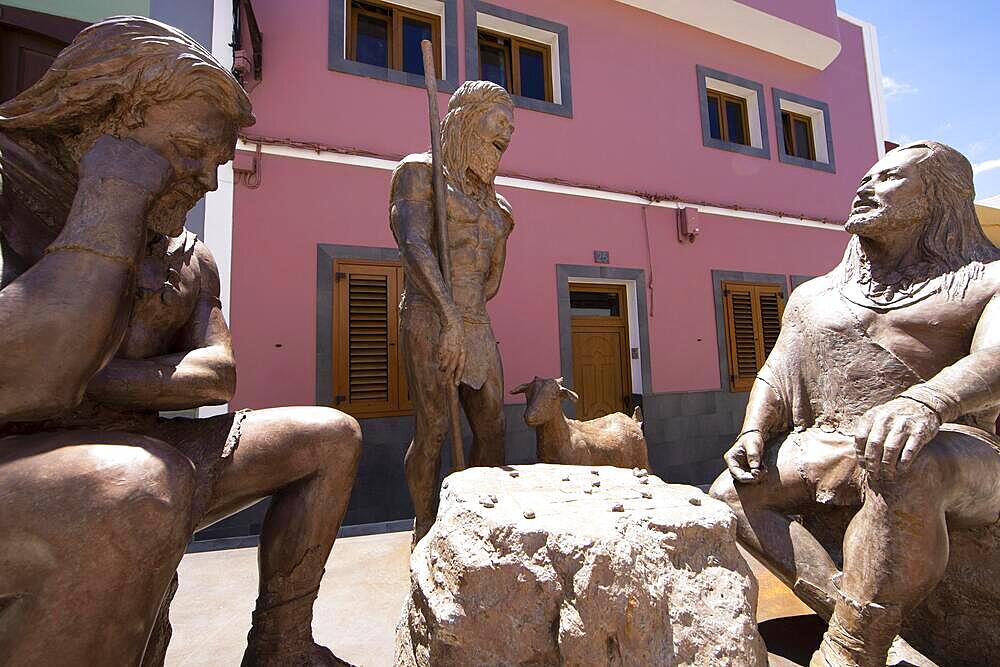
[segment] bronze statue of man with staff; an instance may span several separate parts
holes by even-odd
[[[474,436],[470,462],[474,467],[504,464],[503,376],[500,357],[485,304],[497,294],[504,266],[507,239],[514,226],[510,204],[494,190],[494,180],[502,154],[509,145],[514,128],[512,98],[501,86],[485,81],[465,82],[450,99],[448,112],[441,125],[441,162],[446,190],[447,248],[441,248],[436,233],[433,167],[437,157],[428,152],[406,156],[394,171],[390,196],[390,224],[401,253],[405,276],[405,292],[400,305],[400,335],[410,396],[416,414],[415,435],[405,458],[405,471],[416,514],[414,544],[429,530],[436,516],[441,447],[451,425],[449,399],[455,387]],[[450,289],[441,271],[440,253],[446,251],[451,264]]]

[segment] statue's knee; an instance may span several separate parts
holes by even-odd
[[[710,488],[709,494],[712,498],[724,502],[732,507],[737,507],[741,505],[741,500],[736,490],[732,475],[728,471],[724,471],[715,481]]]
[[[354,417],[335,409],[315,406],[297,414],[296,439],[301,443],[308,442],[310,447],[315,450],[315,457],[323,465],[330,465],[342,470],[345,466],[354,467],[360,459],[362,448],[362,433],[360,425]]]

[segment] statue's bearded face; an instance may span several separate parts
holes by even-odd
[[[478,147],[472,153],[469,166],[483,182],[492,182],[499,167],[500,159],[510,143],[514,129],[513,111],[509,106],[502,104],[495,104],[479,118],[475,134],[480,143]]]
[[[219,109],[199,96],[158,105],[147,110],[143,118],[143,125],[122,134],[152,148],[169,161],[172,168],[172,180],[153,204],[147,217],[147,225],[152,231],[176,237],[183,229],[187,212],[208,192],[217,189],[217,167],[232,159],[237,129],[233,120],[226,117]]]
[[[846,231],[867,238],[880,240],[898,236],[900,232],[911,230],[918,234],[930,215],[930,205],[920,173],[920,161],[928,156],[929,150],[924,147],[904,150],[892,151],[872,167],[862,180],[845,227]]]

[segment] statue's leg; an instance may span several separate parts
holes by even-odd
[[[312,609],[329,555],[348,504],[361,453],[361,430],[356,420],[340,411],[321,407],[300,407],[252,411],[241,423],[238,446],[215,482],[211,505],[202,525],[207,525],[269,494],[273,497],[262,527],[259,552],[260,588],[244,665],[293,665],[341,664],[326,649],[315,646],[312,636]]]
[[[948,561],[948,522],[969,526],[991,524],[1000,512],[1000,456],[984,439],[953,431],[943,431],[915,457],[912,469],[894,479],[865,484],[864,505],[849,525],[844,542],[844,575],[833,618],[813,664],[835,667],[884,666],[890,645],[900,629],[902,618],[925,598],[942,577]]]
[[[834,583],[840,572],[827,551],[803,525],[788,515],[818,507],[816,480],[835,472],[845,460],[854,461],[854,448],[846,440],[840,445],[811,441],[803,434],[794,434],[781,443],[772,445],[765,455],[766,475],[756,484],[737,483],[727,470],[717,478],[710,491],[712,496],[729,504],[736,515],[739,541],[819,615],[826,619],[832,614],[834,602]]]
[[[0,439],[0,494],[3,498],[0,514],[0,651],[0,664],[10,667],[33,665],[139,665],[162,599],[191,536],[190,504],[195,483],[191,461],[164,443],[143,436],[80,431]]]
[[[503,377],[498,357],[493,370],[481,389],[473,390],[465,385],[460,386],[460,397],[473,434],[473,441],[470,459],[470,465],[474,467],[487,466],[500,466],[505,464],[505,416],[503,410]]]
[[[415,426],[413,439],[405,455],[404,470],[415,513],[414,544],[426,534],[435,521],[439,498],[438,480],[441,466],[441,449],[449,430],[450,408],[447,402],[448,392],[438,365],[438,346],[440,329],[436,314],[427,307],[411,307],[400,312],[400,341],[406,372],[409,397],[415,413]]]

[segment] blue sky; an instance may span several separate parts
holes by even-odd
[[[918,0],[838,0],[838,8],[851,15],[874,24],[877,28],[889,124],[889,139],[900,143],[920,139],[933,139],[949,144],[964,153],[975,166],[977,200],[1000,196],[1000,0],[954,0],[950,2]]]

